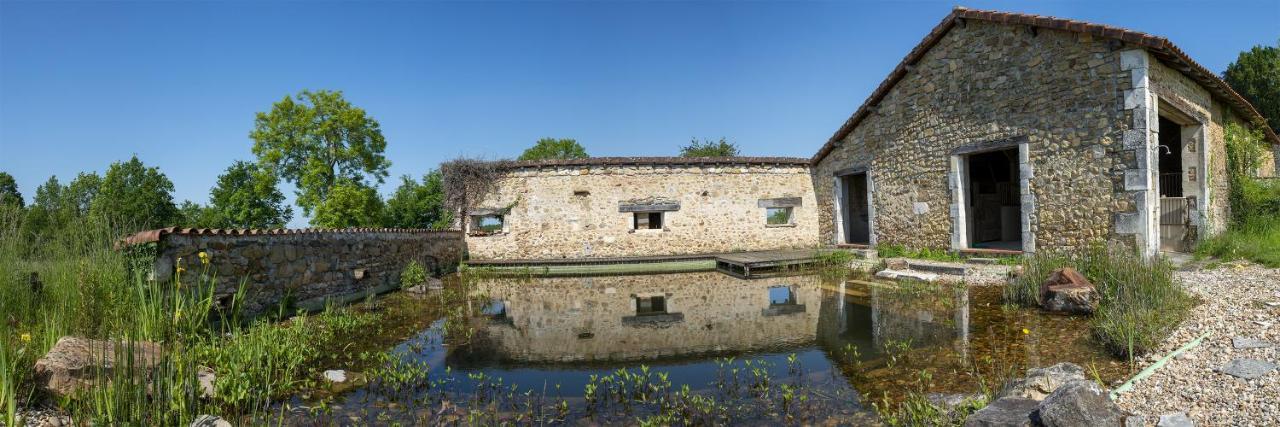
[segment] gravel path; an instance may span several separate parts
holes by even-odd
[[[1139,362],[1144,368],[1206,332],[1211,334],[1198,346],[1173,359],[1149,377],[1135,383],[1131,391],[1120,396],[1117,401],[1126,410],[1146,416],[1147,425],[1153,425],[1161,414],[1185,412],[1199,425],[1275,425],[1280,422],[1280,370],[1272,370],[1256,379],[1248,380],[1215,371],[1235,359],[1253,359],[1273,363],[1280,362],[1280,269],[1268,269],[1254,265],[1234,264],[1212,269],[1177,273],[1179,280],[1204,301],[1161,347]],[[1258,339],[1271,344],[1268,348],[1235,348],[1233,337]]]

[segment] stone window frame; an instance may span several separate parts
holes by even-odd
[[[952,150],[949,157],[948,186],[951,193],[950,216],[952,220],[951,245],[953,250],[960,251],[974,250],[970,245],[967,225],[968,207],[967,181],[969,156],[989,152],[1016,149],[1018,153],[1019,183],[1019,191],[1021,208],[1020,221],[1023,254],[1033,254],[1036,249],[1035,233],[1031,227],[1036,213],[1035,198],[1030,189],[1031,181],[1034,177],[1034,169],[1030,160],[1030,137],[1023,135],[1005,139],[984,141],[963,145]]]
[[[467,236],[474,237],[480,237],[500,235],[510,233],[509,222],[507,221],[508,209],[486,208],[479,208],[468,211],[467,214],[469,219],[467,223]],[[494,217],[498,218],[502,226],[500,230],[496,230],[488,231],[475,228],[485,217]]]
[[[777,198],[763,198],[758,200],[757,207],[763,209],[764,219],[764,224],[766,228],[781,228],[796,227],[797,225],[795,218],[797,208],[803,206],[803,199],[800,197],[781,197]],[[770,216],[769,211],[772,209],[784,209],[787,213],[787,219],[786,223],[772,224],[769,221]]]
[[[658,233],[670,231],[669,224],[670,217],[667,213],[679,211],[681,204],[677,201],[651,197],[646,199],[619,202],[619,213],[630,213],[629,233]],[[636,224],[638,223],[636,215],[645,214],[651,215],[656,213],[660,215],[661,228],[636,228]]]

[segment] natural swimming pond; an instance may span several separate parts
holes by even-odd
[[[366,380],[294,397],[286,413],[297,423],[476,423],[577,421],[607,423],[739,423],[743,422],[862,423],[875,420],[874,407],[897,402],[909,393],[972,394],[999,388],[1001,382],[1030,368],[1070,360],[1109,382],[1124,376],[1127,366],[1099,350],[1089,335],[1086,319],[1002,306],[1000,288],[918,283],[879,284],[809,275],[744,280],[715,272],[669,274],[550,278],[471,278],[449,284],[444,294],[395,293],[378,303],[401,326],[384,329],[404,337],[381,337],[377,342],[396,342],[382,356],[348,368],[363,369]]]

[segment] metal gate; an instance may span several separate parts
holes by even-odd
[[[1194,208],[1195,197],[1160,197],[1159,229],[1160,239],[1160,249],[1164,251],[1185,252],[1189,251],[1193,240],[1192,229],[1190,222],[1191,212]]]

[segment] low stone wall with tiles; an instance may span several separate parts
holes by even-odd
[[[155,266],[156,279],[161,283],[171,282],[181,266],[180,281],[188,285],[200,284],[203,276],[216,283],[215,297],[221,306],[226,306],[243,281],[246,290],[244,314],[251,315],[275,309],[280,303],[306,305],[332,298],[385,290],[399,286],[400,273],[410,260],[419,260],[431,275],[454,270],[460,262],[465,248],[461,232],[451,231],[399,230],[367,229],[363,230],[274,230],[270,232],[190,231],[175,230],[155,236],[157,256]],[[208,254],[208,265],[201,263],[200,252]]]
[[[467,243],[471,259],[551,259],[648,256],[817,247],[818,215],[807,164],[800,158],[786,163],[722,164],[678,164],[664,161],[659,164],[619,164],[596,158],[576,164],[545,166],[517,166],[499,180],[496,190],[470,212],[502,214],[502,229],[489,233],[475,232],[474,221],[469,221]],[[662,211],[662,229],[635,229],[635,214],[646,211]],[[792,217],[789,224],[768,225],[765,214],[770,207],[791,207]]]

